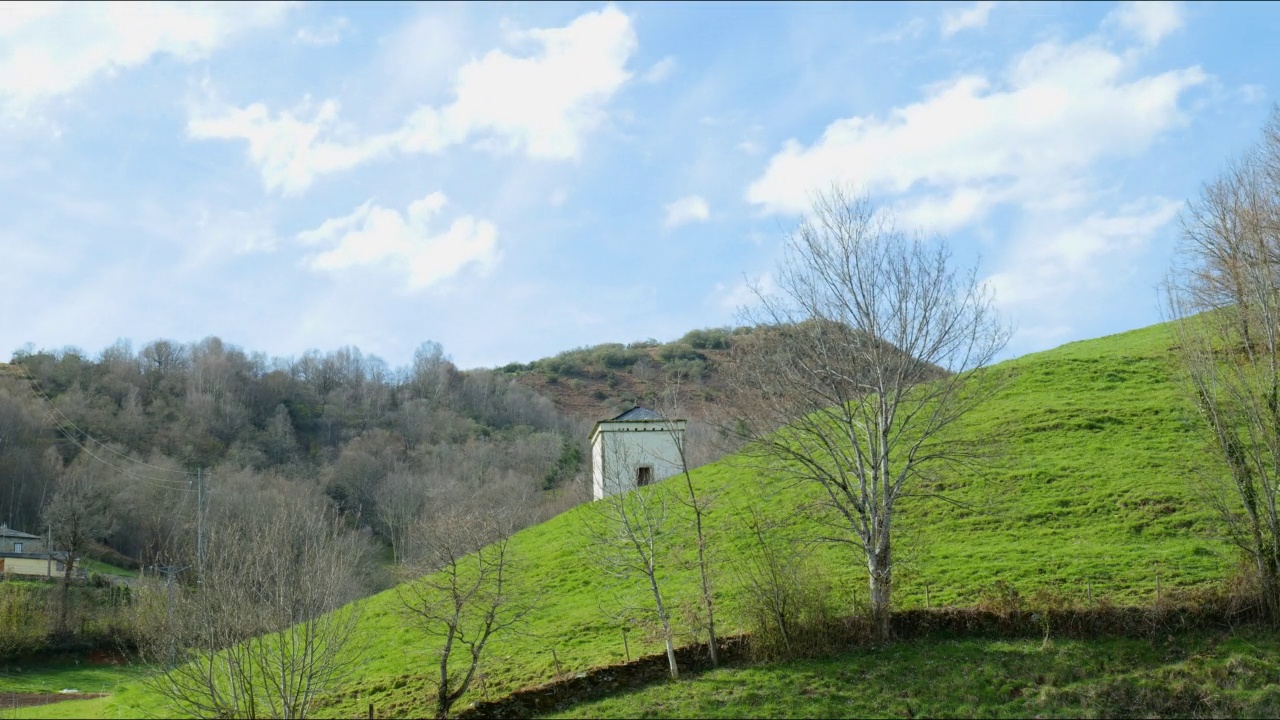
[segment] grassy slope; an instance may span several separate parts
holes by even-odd
[[[1178,638],[1176,645],[1135,640],[1063,641],[919,640],[824,660],[712,671],[678,683],[666,683],[576,706],[558,717],[1063,717],[1273,717],[1280,713],[1280,688],[1273,681],[1280,672],[1280,640],[1198,635]]]
[[[927,582],[934,603],[969,603],[997,579],[1012,583],[1025,593],[1051,586],[1083,595],[1085,582],[1119,602],[1142,602],[1153,598],[1157,573],[1165,587],[1186,587],[1218,581],[1230,570],[1230,554],[1206,536],[1208,515],[1195,506],[1188,468],[1200,457],[1199,442],[1184,425],[1180,391],[1171,383],[1168,330],[1157,326],[1020,358],[1005,365],[1018,371],[1017,379],[990,403],[966,419],[965,432],[1002,437],[1009,447],[1004,466],[982,478],[952,478],[948,494],[976,506],[968,510],[936,501],[919,501],[906,509],[905,530],[928,528],[910,549],[917,557],[897,576],[895,602],[904,607],[922,605]],[[579,557],[582,508],[517,534],[512,547],[548,596],[548,605],[531,622],[528,635],[498,637],[484,661],[490,695],[552,678],[554,646],[564,670],[573,671],[622,660],[619,629],[600,612],[601,577]],[[362,627],[370,648],[359,678],[338,693],[324,713],[347,716],[361,713],[370,701],[389,714],[407,715],[427,711],[423,682],[413,676],[421,672],[430,653],[399,615],[394,590],[369,599]],[[813,522],[795,509],[814,495],[811,489],[765,487],[744,470],[726,460],[694,471],[697,486],[721,491],[710,522],[709,537],[719,563],[717,582],[724,630],[740,628],[730,562],[748,543],[734,510],[752,504],[804,537]],[[847,551],[823,546],[817,553],[830,577],[850,594],[864,591],[866,575]],[[83,704],[82,714],[136,714],[146,694],[132,688],[112,698]],[[695,568],[672,569],[667,584],[671,600],[693,599],[696,588]],[[659,646],[631,634],[631,653],[656,652]],[[679,552],[687,559],[693,552],[687,545]]]

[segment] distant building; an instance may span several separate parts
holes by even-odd
[[[47,551],[44,539],[39,536],[8,528],[0,524],[0,574],[17,575],[28,575],[50,577],[62,577],[65,573],[65,553]]]
[[[592,450],[593,480],[593,499],[597,500],[659,481],[683,471],[680,452],[686,421],[682,419],[668,419],[653,410],[637,406],[611,419],[598,422],[593,429],[590,438]]]
[[[4,525],[0,525],[0,552],[7,553],[42,552],[44,548],[44,540],[39,536],[8,528]]]

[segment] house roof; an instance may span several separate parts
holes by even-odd
[[[663,416],[653,410],[639,406],[636,406],[628,410],[609,420],[610,421],[665,420]]]
[[[0,537],[6,537],[22,539],[30,539],[37,540],[41,539],[40,536],[27,533],[11,529],[4,526],[0,525]]]
[[[51,558],[55,560],[65,560],[67,553],[64,551],[56,551],[53,553],[38,552],[34,553],[26,553],[0,552],[0,558],[28,559],[43,560]]]
[[[603,425],[615,422],[656,422],[660,423],[650,429],[661,430],[671,425],[683,431],[685,421],[681,419],[671,420],[650,409],[639,406],[636,406],[612,418],[596,422],[589,436],[594,443],[594,438]]]

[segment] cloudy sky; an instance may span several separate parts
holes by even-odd
[[[464,368],[526,361],[590,343],[676,338],[691,328],[732,324],[750,279],[767,284],[784,232],[798,221],[812,191],[839,181],[869,194],[907,225],[950,238],[960,262],[977,262],[1017,329],[1011,356],[1158,322],[1155,285],[1170,261],[1181,204],[1259,134],[1280,90],[1280,12],[1266,4],[667,4],[54,4],[0,4],[0,357],[29,342],[48,349],[74,344],[94,354],[118,338],[196,340],[209,336],[281,357],[351,345],[400,365],[423,340],[437,340]]]

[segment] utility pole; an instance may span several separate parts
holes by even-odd
[[[207,498],[207,475],[205,469],[201,468],[197,470],[195,482],[197,534],[196,543],[196,564],[197,586],[203,583],[203,570],[206,548],[206,536],[205,522]]]
[[[198,469],[197,474],[196,486],[197,498],[197,550],[196,554],[197,570],[197,584],[202,583],[205,548],[205,533],[204,526],[205,504],[205,481],[203,469]]]

